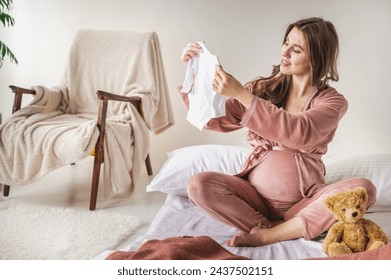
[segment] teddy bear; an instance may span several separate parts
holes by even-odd
[[[358,187],[350,190],[340,192],[330,196],[325,199],[325,204],[327,208],[336,218],[337,222],[332,225],[328,231],[323,243],[322,250],[329,256],[335,256],[357,252],[361,252],[385,246],[388,242],[388,238],[379,226],[370,220],[362,218],[365,212],[368,199],[367,191],[362,187]]]

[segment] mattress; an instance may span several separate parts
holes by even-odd
[[[225,244],[231,237],[237,233],[236,229],[213,219],[208,216],[200,209],[192,204],[186,197],[174,195],[168,195],[164,204],[158,212],[146,233],[140,236],[134,241],[124,246],[120,251],[136,251],[144,241],[157,239],[161,240],[172,237],[183,236],[209,236],[233,254],[253,259],[264,260],[296,260],[310,258],[326,257],[322,250],[323,235],[316,240],[305,240],[302,238],[288,241],[284,241],[269,245],[257,247],[230,247]],[[391,236],[391,212],[376,212],[372,213],[368,212],[365,217],[377,223],[386,233],[390,240]],[[105,250],[94,259],[103,259],[113,252],[112,250]]]

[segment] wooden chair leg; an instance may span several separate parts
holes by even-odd
[[[95,155],[94,162],[93,172],[92,181],[91,191],[90,202],[89,210],[94,210],[96,209],[97,197],[99,184],[100,170],[101,164],[99,156]]]
[[[10,190],[10,186],[9,185],[5,185],[2,187],[4,187],[3,191],[3,195],[4,197],[8,197],[9,195]]]
[[[148,175],[152,175],[153,173],[153,172],[152,168],[149,154],[148,153],[145,161],[147,172]]]
[[[103,155],[103,150],[105,130],[106,120],[108,101],[106,98],[101,98],[99,104],[99,111],[97,125],[100,134],[99,135],[95,148],[93,174],[91,190],[90,205],[89,210],[95,210],[96,208],[97,197],[99,184],[100,170],[101,164],[104,160]]]

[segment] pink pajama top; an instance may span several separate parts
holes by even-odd
[[[224,132],[229,132],[245,127],[257,134],[259,138],[248,141],[253,150],[244,165],[242,170],[237,176],[254,181],[258,192],[269,201],[276,201],[283,204],[285,198],[288,207],[302,198],[310,196],[320,187],[325,185],[325,168],[321,159],[322,155],[326,153],[328,144],[332,141],[339,122],[347,110],[348,106],[347,100],[333,88],[330,87],[322,91],[316,91],[308,99],[299,114],[292,114],[258,97],[253,99],[251,106],[247,109],[235,99],[228,99],[226,105],[226,116],[210,120],[204,128],[210,130]],[[254,84],[249,84],[246,88],[251,91]],[[281,205],[281,209],[286,208]]]

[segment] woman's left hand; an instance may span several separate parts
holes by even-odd
[[[236,99],[240,102],[248,109],[251,104],[251,102],[254,97],[254,95],[244,88],[242,84],[235,78],[230,74],[224,71],[220,65],[216,65],[216,69],[212,87],[214,91],[218,92],[225,96]]]

